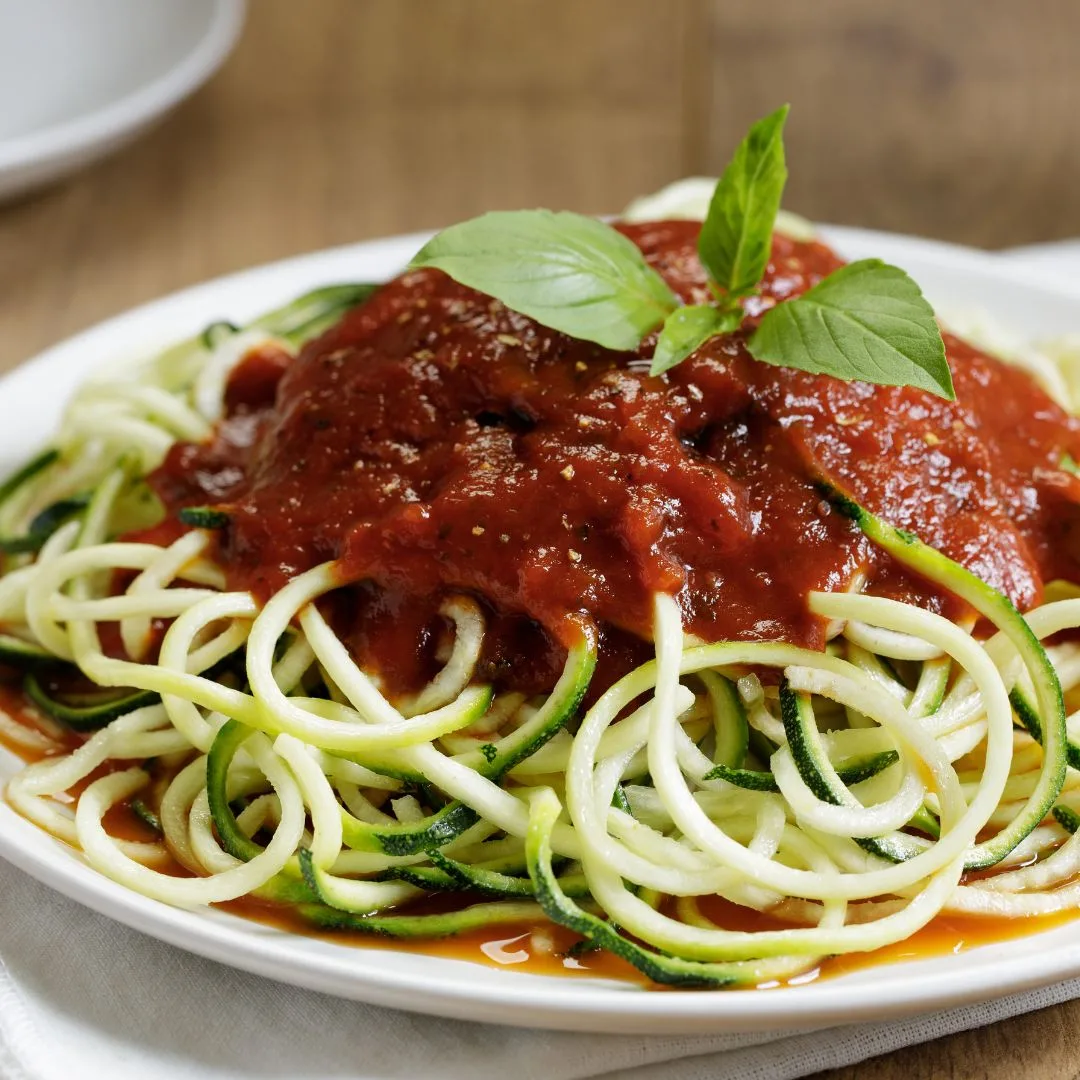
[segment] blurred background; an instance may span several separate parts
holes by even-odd
[[[304,250],[448,223],[488,208],[542,205],[608,213],[679,176],[717,171],[752,120],[790,100],[788,207],[820,221],[851,223],[995,247],[1080,235],[1079,0],[875,0],[326,0],[251,0],[241,44],[214,79],[141,141],[74,178],[0,209],[0,369],[102,317],[197,280]]]

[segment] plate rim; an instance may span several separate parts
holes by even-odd
[[[98,147],[114,146],[166,113],[204,83],[218,70],[237,43],[245,19],[247,0],[212,0],[206,25],[194,46],[172,66],[92,112],[53,124],[0,141],[0,180],[5,174],[28,170],[44,172],[65,160],[76,160]],[[38,182],[31,176],[26,186]],[[17,183],[12,192],[24,187]]]
[[[776,992],[644,991],[598,979],[570,979],[485,969],[468,961],[417,956],[422,973],[395,970],[393,963],[373,964],[372,957],[394,957],[393,950],[338,944],[267,928],[224,912],[183,911],[136,894],[94,871],[78,853],[19,816],[6,802],[0,802],[0,856],[62,894],[131,928],[207,958],[281,982],[370,1003],[452,1018],[563,1030],[683,1034],[818,1027],[896,1017],[988,1000],[1080,975],[1080,935],[1076,923],[969,951],[953,970],[921,980],[915,970],[923,961],[876,966],[865,979],[842,976]],[[269,307],[276,299],[342,276],[344,266],[382,264],[384,275],[403,262],[430,233],[423,232],[334,247],[235,272],[175,292],[103,321],[49,348],[0,378],[0,417],[12,396],[35,394],[35,385],[62,379],[68,392],[108,353],[133,351],[135,341],[151,347],[149,327],[177,322],[177,313],[203,312],[204,319],[218,317],[229,296],[259,291],[259,307]],[[1080,287],[1048,281],[990,253],[942,242],[861,229],[822,226],[823,236],[841,248],[883,247],[883,254],[902,262],[905,254],[931,261],[946,272],[988,275],[1003,284],[1018,283],[1061,302],[1076,304],[1080,326]],[[14,437],[0,424],[0,457],[10,455]],[[1054,938],[1040,950],[1037,941]],[[172,336],[173,326],[158,339]]]

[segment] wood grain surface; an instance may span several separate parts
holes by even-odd
[[[716,169],[750,120],[784,99],[793,103],[786,138],[791,176],[786,197],[788,205],[810,217],[996,247],[1080,234],[1080,199],[1076,195],[1080,164],[1080,2],[1072,0],[886,0],[770,0],[766,23],[758,0],[713,0],[709,38],[711,94],[704,165]]]
[[[1080,3],[1075,0],[875,0],[564,0],[253,0],[244,40],[221,74],[147,138],[70,181],[0,210],[0,369],[8,368],[84,326],[186,284],[300,251],[443,224],[488,208],[538,205],[605,212],[680,175],[718,170],[749,121],[790,99],[788,205],[821,220],[856,223],[994,246],[1080,234],[1080,73]],[[830,1080],[896,1080],[927,1077],[1057,1080],[1080,1075],[1080,1004],[1069,1004],[829,1073]]]

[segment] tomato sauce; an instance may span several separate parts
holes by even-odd
[[[321,937],[324,941],[366,948],[381,948],[466,961],[538,975],[609,978],[663,993],[664,989],[626,961],[602,949],[583,948],[580,935],[549,922],[537,927],[527,923],[471,931],[441,939],[400,941],[349,930],[315,930],[292,909],[245,898],[216,905],[232,913],[283,931]],[[1020,918],[987,917],[941,914],[903,941],[868,952],[829,956],[787,980],[761,984],[756,989],[797,986],[886,964],[966,953],[970,949],[1046,932],[1077,920],[1075,909],[1055,914]],[[723,929],[752,932],[789,929],[791,924],[714,897],[702,897],[702,909]]]
[[[169,508],[209,502],[230,513],[218,550],[235,586],[270,595],[298,572],[335,558],[350,592],[335,623],[362,659],[380,669],[391,688],[413,686],[428,676],[439,601],[450,591],[477,596],[500,623],[489,637],[488,675],[529,690],[550,687],[580,612],[601,625],[613,677],[647,651],[654,591],[676,595],[690,630],[706,639],[782,640],[821,648],[824,622],[805,610],[808,591],[844,589],[861,573],[871,589],[958,615],[954,602],[894,564],[818,497],[813,478],[828,475],[893,524],[911,529],[1027,608],[1037,602],[1048,577],[1080,578],[1077,530],[1080,480],[1058,467],[1064,453],[1080,458],[1080,423],[1055,405],[1028,376],[952,337],[945,338],[958,399],[950,403],[918,390],[846,382],[759,363],[748,355],[745,338],[764,309],[804,291],[842,263],[829,248],[776,235],[761,295],[745,302],[749,317],[743,331],[712,341],[664,377],[647,375],[652,338],[636,352],[615,352],[556,333],[433,270],[410,272],[391,282],[288,363],[256,353],[238,368],[229,387],[230,414],[209,445],[177,444],[152,481]],[[709,299],[692,222],[621,226],[685,302]]]
[[[449,938],[405,941],[378,937],[357,931],[317,930],[288,908],[247,898],[216,905],[232,913],[287,932],[316,936],[333,943],[410,952],[514,969],[528,974],[602,978],[634,983],[653,992],[666,990],[621,958],[601,949],[582,949],[582,939],[573,932],[553,924],[522,924],[470,931]],[[761,990],[800,985],[873,967],[958,954],[977,947],[1042,933],[1076,921],[1077,911],[1070,910],[1050,915],[1018,918],[965,916],[943,913],[906,939],[873,951],[829,956],[792,978],[758,985]],[[789,924],[763,913],[740,907],[716,897],[702,897],[701,909],[723,929],[752,932],[791,928]]]

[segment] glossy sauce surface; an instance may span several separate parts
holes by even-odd
[[[953,404],[914,389],[877,387],[765,365],[750,358],[744,340],[763,309],[813,285],[842,262],[828,247],[777,236],[761,296],[750,300],[745,330],[711,342],[665,377],[647,375],[651,339],[636,353],[616,353],[551,331],[434,271],[411,272],[387,285],[289,363],[257,353],[238,369],[230,389],[231,414],[210,446],[177,445],[153,481],[170,508],[211,502],[230,513],[219,551],[234,584],[268,596],[297,573],[328,559],[340,559],[342,582],[355,583],[336,625],[360,657],[403,688],[425,679],[439,601],[450,591],[473,593],[501,623],[488,637],[487,674],[534,691],[549,687],[576,619],[583,612],[603,627],[607,652],[626,655],[613,674],[647,654],[653,592],[675,593],[691,630],[705,639],[784,640],[820,648],[825,626],[805,610],[808,591],[844,589],[862,572],[870,590],[912,599],[955,615],[957,607],[877,552],[815,493],[814,478],[830,477],[871,508],[957,559],[1026,608],[1039,600],[1044,579],[1079,576],[1077,529],[1080,479],[1059,468],[1064,453],[1080,458],[1080,424],[1057,407],[1026,375],[950,336],[947,348],[958,396]],[[623,227],[684,301],[701,303],[708,295],[695,247],[697,224],[675,222]]]

